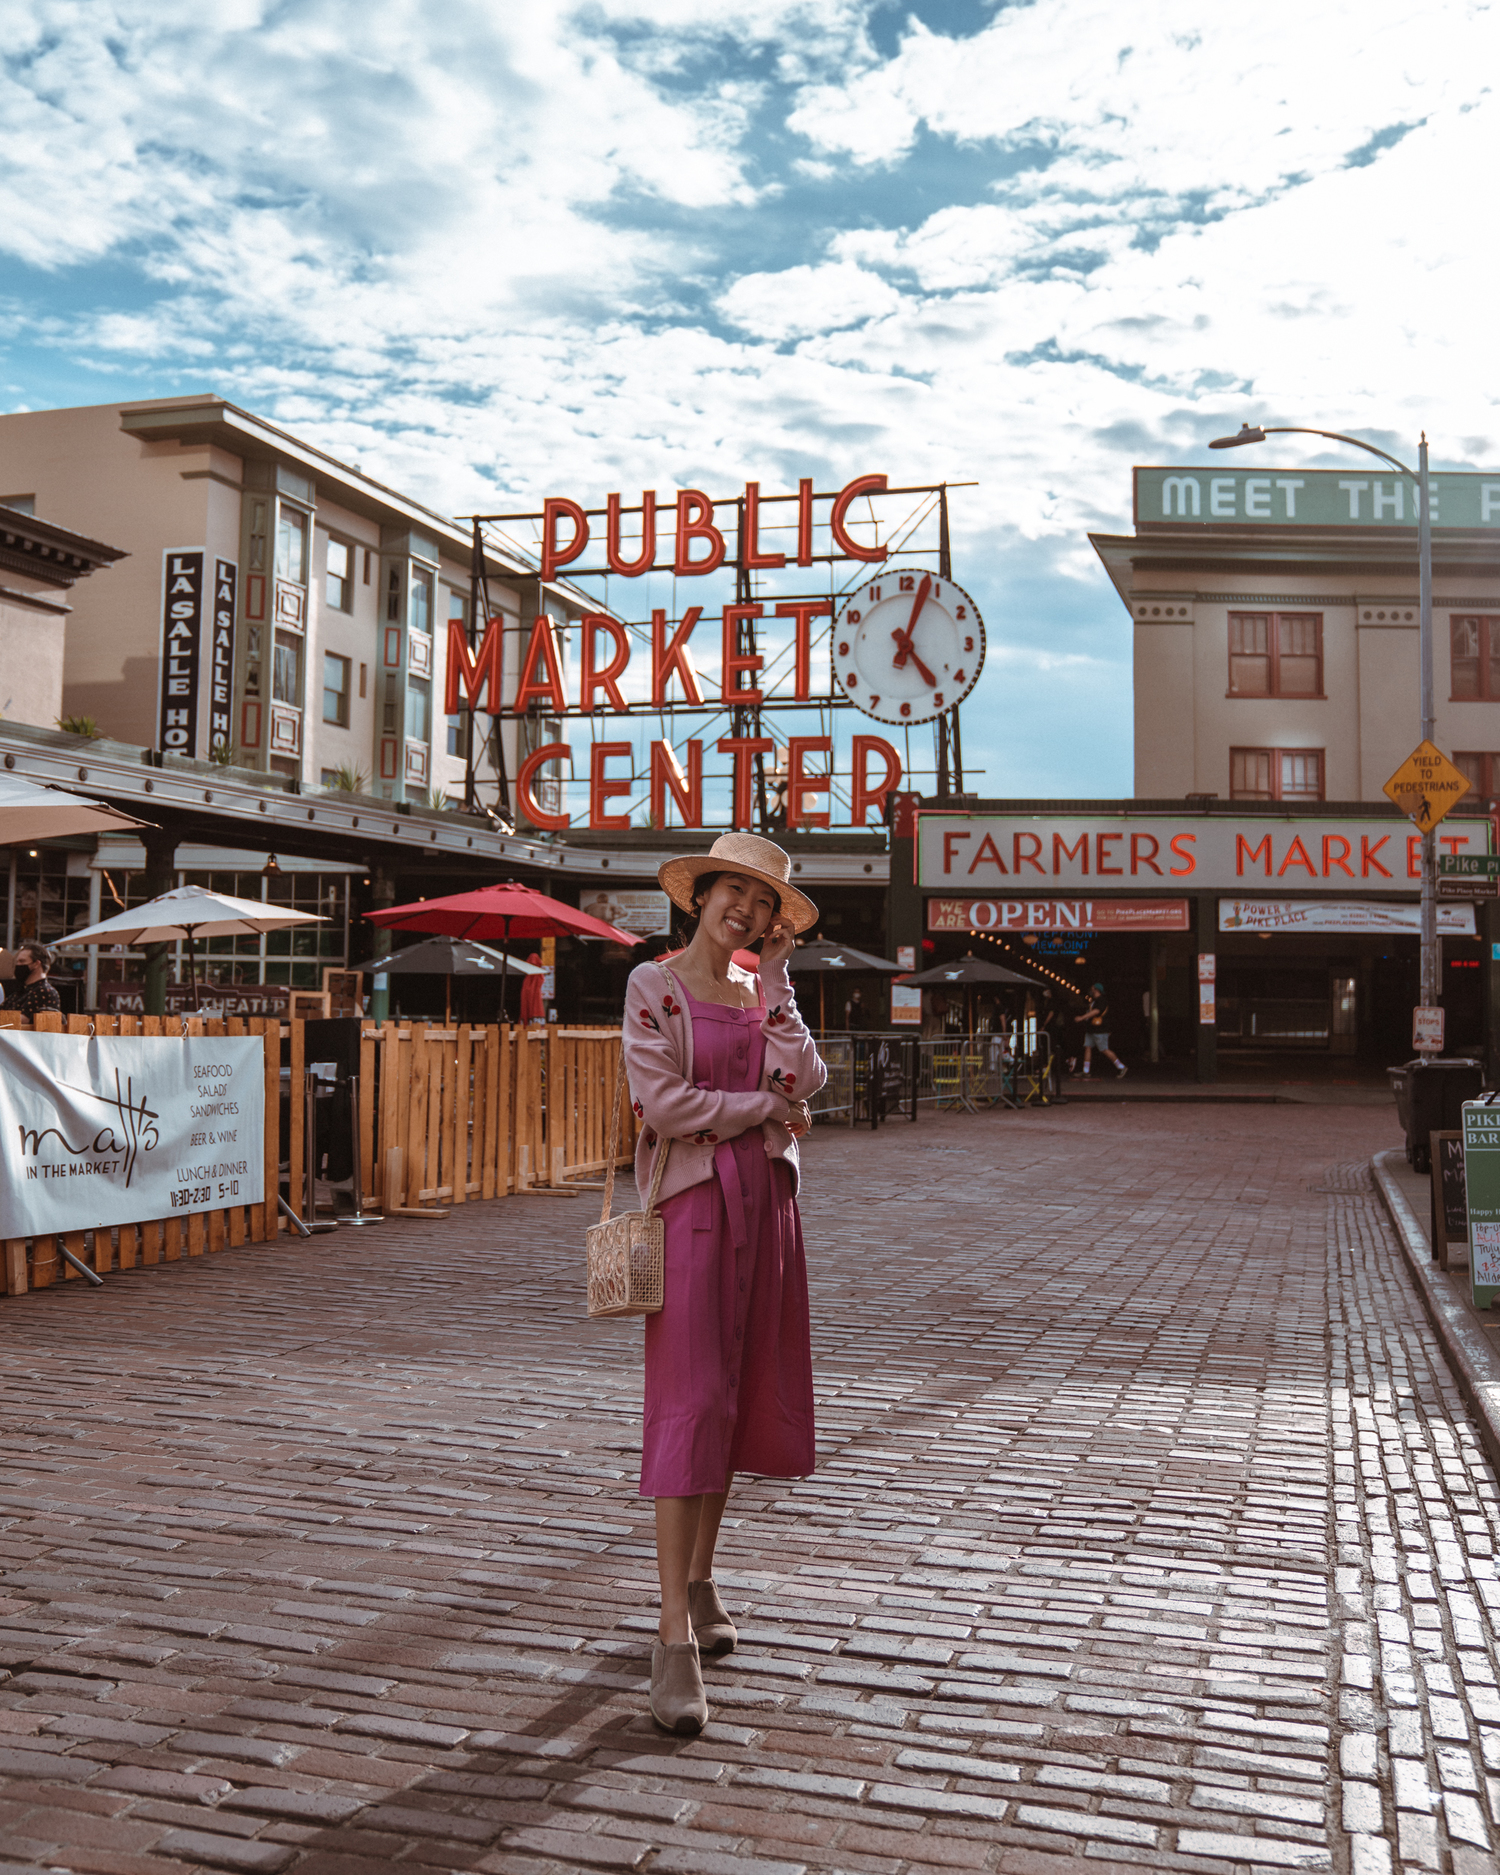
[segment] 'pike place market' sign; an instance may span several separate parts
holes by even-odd
[[[1359,816],[1291,819],[1207,815],[971,815],[921,811],[918,816],[918,880],[921,887],[957,889],[971,895],[992,894],[1002,880],[1010,893],[1038,891],[1043,881],[1058,891],[1150,890],[1243,892],[1271,880],[1283,888],[1409,892],[1420,884],[1421,838],[1404,818]],[[1438,838],[1439,850],[1456,854],[1489,852],[1489,820],[1449,820]]]
[[[474,646],[461,619],[449,623],[443,709],[448,716],[481,711],[504,717],[624,717],[681,710],[758,710],[811,701],[813,621],[835,615],[832,597],[724,603],[718,615],[720,675],[717,697],[706,697],[689,644],[705,610],[693,604],[672,624],[661,607],[650,612],[650,698],[631,704],[621,687],[633,653],[626,623],[602,610],[578,619],[577,694],[564,681],[563,625],[545,612],[536,616],[522,652],[513,695],[505,696],[504,621],[490,617]],[[601,511],[566,498],[548,498],[539,517],[503,516],[490,519],[540,518],[540,579],[549,582],[570,566],[577,577],[605,573],[630,580],[658,571],[682,578],[709,576],[728,564],[754,571],[813,566],[818,561],[885,562],[887,546],[863,543],[851,533],[850,509],[861,498],[889,492],[887,475],[858,476],[833,494],[817,495],[811,478],[802,478],[796,495],[764,496],[753,480],[727,502],[689,488],[658,508],[655,491],[644,491],[638,506],[627,508],[615,492]],[[703,826],[703,740],[694,738],[679,752],[668,739],[654,740],[649,747],[649,806],[653,825],[666,826],[669,803],[685,827]],[[786,737],[785,796],[788,828],[830,826],[831,737]],[[635,791],[634,750],[631,742],[592,740],[588,757],[589,828],[624,829],[631,821],[609,803]],[[895,746],[878,735],[854,737],[849,782],[850,824],[861,828],[903,778]],[[757,760],[778,749],[775,737],[735,733],[715,739],[715,749],[732,760],[732,825],[751,826]],[[573,823],[570,814],[542,807],[533,788],[540,771],[575,760],[571,744],[557,740],[531,750],[519,767],[515,789],[522,814],[536,828],[559,832]],[[931,646],[911,643],[933,579],[891,570],[891,604],[910,609],[906,629],[889,635],[907,643],[886,657],[926,675]],[[767,656],[746,635],[767,613],[790,626],[793,654],[790,692],[763,690]],[[762,545],[762,509],[779,503],[795,506],[795,549],[785,553]],[[966,695],[982,661],[981,628],[975,623],[952,681]],[[833,708],[852,702],[883,722],[874,697],[839,695],[831,686],[825,701]],[[815,503],[825,502],[830,552],[815,553]],[[945,709],[962,698],[941,676],[931,701]],[[602,531],[603,566],[576,565]],[[717,514],[721,508],[734,511],[734,550]],[[846,600],[839,638],[861,620]],[[625,516],[639,517],[628,546],[623,539]],[[835,647],[847,662],[852,644]]]

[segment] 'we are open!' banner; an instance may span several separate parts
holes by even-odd
[[[264,1195],[264,1051],[260,1037],[110,1038],[0,1031],[0,1238],[16,1238],[140,1222],[186,1212],[262,1202]]]

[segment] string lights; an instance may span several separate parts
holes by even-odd
[[[1033,952],[1028,949],[1017,955],[1004,940],[989,932],[976,931],[968,934],[993,944],[1009,961],[1024,963],[1030,969],[1037,972],[1081,1000],[1087,1000],[1079,986],[1037,961]]]

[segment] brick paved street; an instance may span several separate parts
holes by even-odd
[[[714,1719],[698,1741],[663,1740],[644,1715],[654,1587],[649,1518],[635,1491],[640,1327],[580,1320],[580,1240],[593,1200],[538,1199],[114,1278],[103,1295],[74,1284],[0,1305],[6,1436],[0,1466],[0,1867],[181,1874],[186,1867],[358,1875],[399,1866],[529,1875],[574,1868],[736,1875],[978,1869],[1021,1875],[1156,1868],[1489,1871],[1500,1792],[1495,1484],[1393,1244],[1364,1162],[1398,1137],[1390,1110],[1366,1106],[1108,1107],[940,1118],[812,1140],[804,1214],[813,1274],[821,1465],[805,1484],[749,1484],[730,1503],[719,1580],[741,1621],[742,1649],[708,1671]]]

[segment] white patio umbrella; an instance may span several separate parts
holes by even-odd
[[[195,938],[252,935],[293,926],[324,921],[316,915],[295,911],[257,900],[247,900],[193,886],[178,887],[133,908],[58,940],[58,945],[145,945],[170,942],[185,936],[188,941],[191,997],[196,1005]]]
[[[126,831],[149,825],[102,803],[14,775],[0,774],[0,846],[95,832]]]

